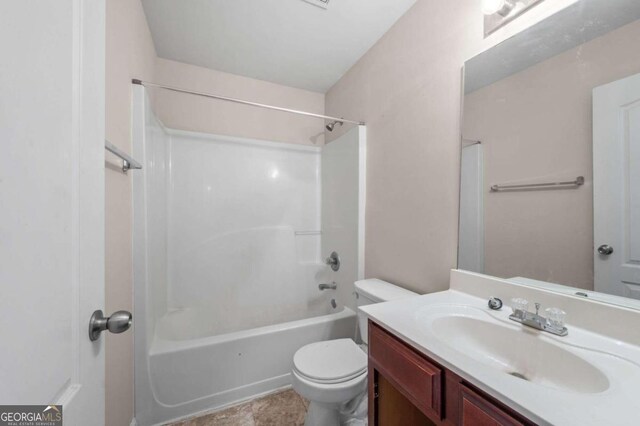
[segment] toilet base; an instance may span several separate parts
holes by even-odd
[[[305,418],[305,426],[340,426],[340,421],[339,404],[325,404],[311,401]]]
[[[367,395],[364,393],[345,404],[328,404],[315,402],[311,401],[305,419],[305,426],[365,426],[368,424],[367,419]]]

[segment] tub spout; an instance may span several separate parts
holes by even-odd
[[[336,282],[332,282],[331,284],[327,284],[325,283],[319,284],[319,290],[323,291],[328,289],[335,290],[337,289],[337,285]]]

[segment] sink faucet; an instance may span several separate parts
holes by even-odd
[[[324,291],[322,290],[327,290],[332,289],[330,290],[335,290],[337,289],[337,285],[336,282],[332,282],[331,284],[327,284],[325,283],[319,284],[319,290]]]
[[[536,302],[535,304],[536,313],[528,312],[528,301],[521,299],[512,299],[512,306],[513,312],[509,317],[509,319],[520,323],[526,326],[530,327],[556,335],[561,336],[566,336],[568,331],[564,324],[565,312],[557,308],[550,308],[546,310],[548,317],[545,317],[539,314],[541,304]]]

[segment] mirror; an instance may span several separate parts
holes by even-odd
[[[640,5],[637,0],[580,0],[556,14],[466,62],[462,130],[460,221],[458,268],[513,280],[519,283],[635,307],[640,307],[640,280]]]

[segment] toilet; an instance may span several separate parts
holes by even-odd
[[[358,310],[357,314],[358,326],[363,344],[359,346],[353,339],[337,339],[312,343],[300,348],[293,356],[292,382],[294,390],[311,402],[305,420],[305,426],[366,425],[367,412],[366,408],[367,372],[367,317]],[[356,303],[358,307],[366,305],[417,296],[417,294],[384,281],[376,279],[368,279],[355,282]]]

